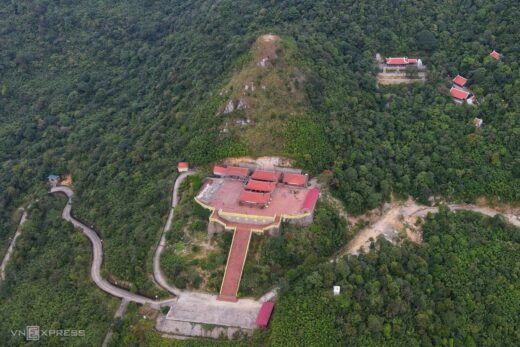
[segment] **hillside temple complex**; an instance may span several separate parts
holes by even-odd
[[[283,171],[252,169],[248,167],[230,166],[215,166],[213,170],[213,177],[209,177],[194,200],[202,206],[212,211],[209,220],[208,232],[212,233],[232,230],[234,234],[220,291],[219,300],[237,302],[237,294],[243,269],[247,255],[250,240],[253,232],[270,235],[278,235],[282,221],[304,225],[312,223],[314,210],[319,194],[319,188],[309,186],[308,177],[297,170]]]

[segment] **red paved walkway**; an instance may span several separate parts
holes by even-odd
[[[229,253],[224,277],[221,288],[220,294],[218,297],[219,300],[230,301],[237,301],[237,294],[247,253],[252,232],[250,228],[238,227],[234,233],[233,239]]]

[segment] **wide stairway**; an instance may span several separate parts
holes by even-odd
[[[237,302],[237,294],[242,274],[243,269],[248,251],[250,239],[252,233],[251,229],[238,227],[235,231],[229,253],[225,272],[218,300]]]

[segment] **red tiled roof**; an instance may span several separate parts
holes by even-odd
[[[496,60],[500,60],[501,58],[501,54],[494,50],[490,53],[490,55],[491,57]]]
[[[222,175],[226,174],[226,168],[221,166],[214,166],[213,170],[213,174],[218,175]]]
[[[255,170],[252,176],[253,179],[258,180],[264,181],[277,182],[282,174],[279,172],[273,171]]]
[[[249,169],[247,168],[230,166],[226,168],[226,174],[230,176],[245,177],[247,177],[249,174]]]
[[[418,59],[413,58],[409,58],[408,60],[408,64],[417,64]]]
[[[404,57],[400,57],[398,58],[386,58],[386,64],[391,65],[405,65],[409,64],[409,62],[408,58]]]
[[[301,186],[305,186],[307,182],[307,177],[306,175],[298,174],[284,173],[283,179],[283,183],[290,185]]]
[[[315,205],[318,199],[319,195],[320,192],[318,188],[313,188],[308,191],[303,204],[302,210],[305,211],[310,211],[314,210]]]
[[[452,81],[453,83],[462,87],[466,84],[467,80],[467,79],[459,75],[457,75]]]
[[[249,181],[246,186],[245,189],[263,192],[272,192],[276,187],[276,183],[274,182],[269,182],[253,180],[249,180]]]
[[[274,303],[271,301],[267,301],[262,304],[262,305],[257,317],[256,321],[256,325],[262,328],[266,328],[268,324],[274,307]]]
[[[189,168],[189,164],[186,162],[180,162],[177,164],[177,168],[180,169],[187,169]]]
[[[470,93],[466,91],[456,88],[451,87],[450,92],[451,96],[457,99],[461,100],[465,100],[469,97]]]
[[[247,191],[243,191],[240,195],[239,200],[241,202],[248,203],[261,204],[265,204],[269,201],[270,195],[269,193],[259,193]]]

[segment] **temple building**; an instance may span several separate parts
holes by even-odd
[[[211,211],[208,228],[208,232],[213,233],[229,230],[234,232],[233,239],[220,292],[218,299],[228,301],[236,301],[241,276],[247,253],[252,232],[269,235],[278,235],[282,221],[303,225],[307,225],[313,222],[314,210],[320,193],[318,188],[309,186],[308,175],[295,172],[288,172],[260,170],[254,170],[245,167],[229,166],[214,166],[213,171],[214,177],[208,178],[195,198],[196,202]]]

